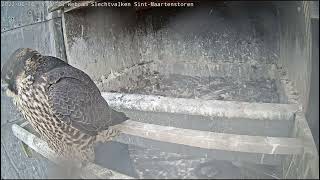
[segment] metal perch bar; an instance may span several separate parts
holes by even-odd
[[[13,123],[12,128],[13,132],[15,136],[21,140],[30,147],[40,154],[52,161],[58,164],[59,160],[59,159],[52,150],[48,147],[47,143],[18,125],[14,124]],[[95,164],[91,163],[89,163],[81,172],[80,176],[83,178],[96,179],[96,178],[103,179],[133,179],[135,178],[120,173],[112,170],[107,169]],[[110,176],[109,172],[113,173]]]

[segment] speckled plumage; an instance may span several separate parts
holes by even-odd
[[[124,114],[111,109],[101,95],[100,91],[88,75],[57,58],[49,56],[43,56],[36,51],[28,48],[22,48],[15,51],[2,69],[1,77],[8,85],[8,90],[13,98],[16,105],[23,115],[53,150],[64,158],[79,160],[83,162],[94,161],[93,145],[104,137],[106,140],[119,134],[116,130],[108,130],[109,127],[120,123],[128,119]]]

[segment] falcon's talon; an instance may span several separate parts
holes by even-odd
[[[104,171],[102,175],[110,177],[113,176],[113,172],[109,170],[108,171]]]
[[[28,158],[32,158],[32,154],[28,145],[27,145],[22,141],[20,141],[22,148],[22,149],[24,153]]]
[[[23,128],[25,127],[30,123],[28,121],[24,121],[24,122],[19,125]]]

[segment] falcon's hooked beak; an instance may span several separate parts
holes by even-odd
[[[1,78],[1,91],[4,92],[8,89],[8,83],[7,83],[3,80]]]
[[[30,71],[34,70],[37,64],[33,62],[39,59],[37,57],[41,56],[39,52],[30,48],[19,48],[13,52],[9,58],[3,66],[1,72],[1,89],[2,91],[6,90],[6,89],[10,91],[9,94],[14,95],[12,94],[17,95],[18,93],[17,82],[18,84],[19,79],[23,78],[23,76],[28,68],[31,69]]]
[[[13,90],[12,92],[13,87],[12,89],[9,84],[2,80],[1,81],[1,92],[4,93],[9,97],[14,97],[17,95]]]
[[[25,61],[29,58],[30,58],[29,52],[33,51],[32,50],[28,48],[19,48],[11,54],[11,55],[3,65],[3,66],[1,70],[1,89],[2,91],[6,90],[10,90],[12,92],[10,93],[18,94],[16,86],[16,79],[19,74],[24,71]]]
[[[7,62],[3,67],[1,71],[1,91],[3,92],[7,92],[8,97],[9,95],[12,93],[17,94],[16,90],[15,92],[16,87],[15,85],[15,81],[12,77],[11,74],[12,76],[12,69],[9,67],[7,67],[5,66],[9,64]],[[11,93],[8,93],[9,90]]]

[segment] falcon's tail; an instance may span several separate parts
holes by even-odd
[[[96,137],[96,142],[107,142],[112,140],[112,139],[120,134],[120,131],[116,125],[120,124],[125,121],[129,119],[123,112],[119,112],[115,110],[111,109],[110,108],[111,112],[111,117],[112,121],[111,124],[108,129],[105,130],[98,133],[98,134]]]
[[[119,124],[120,124],[125,121],[129,119],[123,112],[119,112],[112,109],[111,110],[111,117],[112,121],[111,126],[113,126]]]

